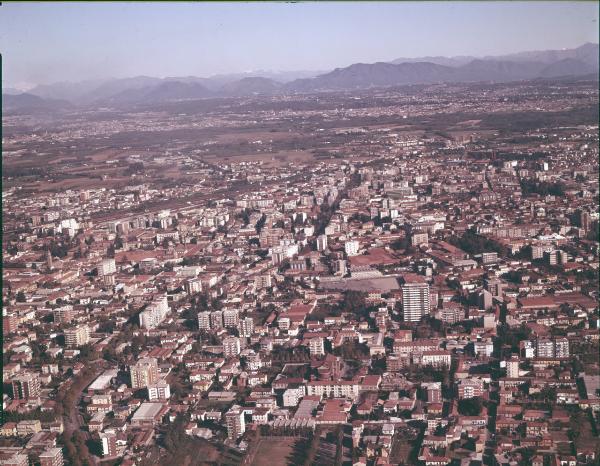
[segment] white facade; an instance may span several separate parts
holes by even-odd
[[[402,291],[404,314],[404,321],[411,322],[416,322],[420,321],[422,317],[428,314],[430,309],[430,294],[429,285],[425,283],[407,283],[402,286]]]
[[[318,356],[325,355],[324,340],[322,337],[314,337],[316,338],[311,338],[309,341],[309,348],[311,356]]]
[[[170,387],[168,383],[162,380],[155,384],[149,385],[148,388],[148,400],[151,401],[165,400],[170,398]]]
[[[358,255],[360,244],[359,242],[355,240],[350,240],[352,241],[347,241],[345,244],[345,251],[348,256],[353,256]]]
[[[237,337],[229,336],[231,337],[226,337],[223,341],[223,348],[225,358],[236,356],[240,354],[241,350],[240,339]]]

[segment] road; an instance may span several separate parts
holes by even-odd
[[[79,430],[83,432],[87,440],[89,440],[89,433],[84,428],[83,418],[79,411],[79,406],[81,403],[83,396],[83,392],[100,373],[105,370],[106,362],[102,360],[98,360],[87,363],[92,367],[94,367],[94,371],[83,379],[83,383],[80,384],[81,388],[77,390],[74,403],[66,408],[68,409],[63,413],[64,433],[65,438],[70,439],[73,433],[77,430]],[[97,459],[90,453],[90,457],[95,464]]]

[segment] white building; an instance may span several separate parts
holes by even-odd
[[[85,325],[80,325],[73,328],[67,329],[64,332],[65,339],[65,343],[68,348],[76,348],[80,346],[86,345],[89,341],[89,328]]]
[[[305,394],[305,386],[299,386],[301,387],[287,389],[283,394],[283,406],[288,407],[297,406],[301,399]]]
[[[143,311],[139,315],[139,319],[140,327],[148,329],[151,329],[156,327],[162,323],[166,317],[169,311],[168,303],[166,295],[156,299]]]
[[[241,350],[240,340],[238,337],[230,336],[223,339],[223,346],[224,356],[227,358],[236,356],[240,354]]]
[[[328,397],[332,396],[338,398],[344,397],[354,399],[359,395],[359,386],[356,382],[340,380],[338,381],[312,381],[308,382],[306,389],[309,396],[315,395]]]
[[[228,309],[223,311],[223,323],[226,328],[234,328],[238,327],[239,321],[239,311],[235,309]]]
[[[348,256],[353,256],[358,255],[358,254],[360,247],[360,243],[356,240],[353,240],[345,242],[345,251]]]
[[[404,321],[411,322],[416,322],[420,321],[422,317],[428,314],[430,309],[430,294],[429,285],[426,283],[407,283],[402,286],[402,292],[404,315]]]
[[[325,235],[319,235],[317,239],[317,250],[319,251],[323,251],[327,249],[328,245],[328,237]]]
[[[324,340],[322,337],[314,337],[316,338],[311,338],[309,341],[309,349],[311,356],[318,356],[325,355]]]
[[[510,378],[518,378],[519,376],[519,359],[514,357],[507,361],[506,360],[506,365],[507,377]]]
[[[198,313],[198,325],[200,330],[207,330],[207,331],[211,329],[210,320],[210,312],[206,311],[203,311]]]
[[[240,336],[246,338],[251,336],[254,332],[254,322],[252,318],[250,317],[244,317],[246,318],[240,320],[239,323],[238,328]]]
[[[102,277],[108,275],[116,273],[116,263],[114,258],[104,258],[101,262],[100,266],[98,268],[98,275]]]
[[[245,431],[245,425],[244,412],[239,405],[234,405],[225,415],[226,422],[228,434],[228,437],[233,440],[235,440],[241,436],[242,436]]]
[[[165,380],[161,380],[156,383],[148,386],[148,400],[153,401],[166,400],[170,398],[170,386]]]

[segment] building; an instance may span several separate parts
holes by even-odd
[[[250,317],[245,317],[239,321],[238,328],[240,337],[247,338],[251,336],[254,332],[254,322],[252,318]]]
[[[143,402],[131,417],[131,426],[153,426],[157,424],[168,410],[169,407],[160,402]]]
[[[480,292],[479,297],[479,307],[480,309],[489,310],[492,308],[493,304],[493,296],[488,290],[484,289]]]
[[[139,389],[146,388],[157,383],[158,379],[158,369],[157,360],[154,358],[142,358],[134,365],[130,367],[130,371],[131,387],[134,389]]]
[[[494,277],[495,278],[489,278],[484,280],[484,285],[485,289],[491,293],[492,297],[501,297],[504,289],[506,285],[503,281],[499,279]]]
[[[458,393],[459,399],[466,399],[470,398],[479,397],[483,395],[484,391],[484,384],[482,380],[477,378],[467,378],[459,381],[458,388]]]
[[[554,342],[554,356],[557,358],[568,358],[570,355],[569,342],[567,338],[557,338]]]
[[[17,423],[17,436],[23,437],[40,432],[42,429],[41,425],[41,421],[37,419],[32,420],[22,420]]]
[[[268,288],[272,286],[272,280],[270,275],[268,274],[264,274],[266,275],[260,275],[255,277],[255,288],[258,290],[264,288]]]
[[[439,368],[441,367],[445,367],[449,368],[451,365],[451,354],[449,351],[441,350],[434,351],[428,351],[424,352],[420,355],[414,355],[413,360],[414,364],[419,364],[425,366],[430,366]]]
[[[481,341],[475,341],[473,344],[473,349],[476,355],[478,356],[491,357],[493,353],[494,349],[493,340],[485,339]]]
[[[431,382],[427,383],[421,383],[421,387],[425,389],[427,397],[427,401],[430,403],[442,403],[442,389],[441,382]]]
[[[312,381],[308,382],[306,387],[307,395],[311,396],[315,395],[323,397],[329,397],[342,398],[342,397],[354,399],[359,395],[360,388],[357,382],[341,380],[333,381]]]
[[[236,440],[245,433],[245,425],[244,412],[239,405],[234,405],[225,415],[226,423],[228,434],[228,439]]]
[[[217,330],[223,328],[223,311],[214,311],[210,313],[210,328],[213,330]]]
[[[428,314],[430,309],[430,294],[429,285],[426,283],[405,283],[402,287],[402,292],[404,315],[404,321],[411,322],[416,322],[420,321],[422,317]]]
[[[65,339],[65,343],[68,348],[76,348],[85,345],[89,343],[89,328],[85,325],[79,325],[69,329],[65,329],[64,333]]]
[[[49,248],[46,252],[46,266],[49,271],[53,270],[53,260],[51,252]]]
[[[344,277],[347,273],[347,264],[346,260],[342,259],[340,259],[334,263],[335,268],[336,272],[335,274]]]
[[[485,252],[481,254],[482,264],[485,265],[493,264],[497,262],[498,262],[498,253],[496,252]]]
[[[29,457],[25,454],[17,453],[7,458],[3,458],[2,461],[3,466],[29,466]]]
[[[577,209],[575,213],[576,214],[576,218],[575,218],[577,226],[578,226],[585,230],[585,231],[589,231],[591,228],[591,218],[590,213],[582,209]]]
[[[15,313],[8,313],[3,316],[3,334],[6,335],[16,332],[18,328],[19,324],[19,316]]]
[[[379,330],[385,332],[389,315],[387,308],[383,308],[378,310],[375,317],[376,325]]]
[[[353,240],[345,242],[345,251],[348,256],[354,256],[358,254],[360,246],[360,243],[356,240]]]
[[[76,316],[76,312],[71,305],[65,305],[67,306],[62,306],[53,310],[53,316],[54,322],[59,324],[66,323],[71,323]]]
[[[63,453],[61,448],[50,448],[39,455],[40,462],[40,466],[63,466],[64,464]]]
[[[327,249],[328,245],[328,237],[325,235],[321,235],[317,237],[317,250],[320,251],[324,251]]]
[[[198,325],[200,330],[204,330],[207,331],[211,329],[211,323],[210,316],[211,318],[211,313],[207,311],[203,311],[198,313]]]
[[[453,324],[458,322],[464,319],[464,311],[460,304],[455,302],[444,302],[440,311],[440,317],[442,321],[449,324]]]
[[[519,359],[516,357],[512,357],[512,358],[507,361],[506,360],[506,365],[507,377],[510,378],[518,378],[519,376]]]
[[[546,262],[550,265],[557,265],[558,263],[558,259],[559,253],[558,255],[558,250],[553,250],[551,251],[547,251],[543,253],[543,257],[545,262]]]
[[[321,356],[325,355],[324,339],[321,337],[314,337],[309,340],[309,347],[310,355],[313,356]]]
[[[223,350],[225,358],[236,356],[240,354],[241,350],[240,339],[237,337],[229,336],[223,339]]]
[[[428,244],[428,233],[426,232],[413,232],[411,236],[411,245],[414,247],[418,246],[422,244]]]
[[[12,381],[12,387],[13,399],[25,399],[23,400],[38,398],[41,392],[41,386],[39,378],[37,374],[29,373],[15,376]]]
[[[239,311],[234,309],[223,310],[223,325],[227,328],[237,328],[239,323]]]
[[[139,315],[139,323],[141,328],[152,329],[156,327],[162,323],[166,317],[169,311],[168,303],[165,295],[160,298],[155,300],[143,311]]]
[[[102,277],[116,273],[116,263],[114,258],[104,258],[101,262],[99,267],[98,268],[98,276]]]
[[[303,398],[305,394],[305,390],[304,386],[293,388],[288,388],[283,394],[283,406],[288,407],[297,406],[302,398]]]
[[[105,457],[112,457],[117,456],[117,452],[116,435],[112,433],[99,433],[100,441],[102,448],[102,455]]]
[[[546,252],[550,252],[554,250],[554,246],[550,244],[535,244],[531,245],[531,259],[534,260],[541,259],[544,257],[544,253]]]
[[[551,339],[538,339],[536,343],[536,356],[539,358],[552,358],[555,356],[554,343]]]
[[[154,384],[148,385],[147,389],[148,391],[148,401],[155,401],[166,400],[170,398],[170,387],[168,383],[164,380],[160,380]]]
[[[191,278],[191,279],[186,280],[184,285],[185,287],[186,292],[190,295],[197,293],[200,293],[202,290],[202,283],[200,279],[195,278]]]

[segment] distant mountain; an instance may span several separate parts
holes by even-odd
[[[595,67],[581,60],[573,58],[566,58],[557,62],[547,65],[540,71],[539,76],[542,77],[557,77],[579,75],[584,75],[596,72],[598,72],[598,66]]]
[[[219,91],[219,94],[227,96],[239,96],[257,94],[273,94],[281,90],[282,84],[271,79],[260,77],[247,77],[239,80],[227,83],[222,86]]]
[[[89,80],[78,82],[61,82],[44,85],[39,85],[28,91],[28,93],[47,99],[53,99],[66,100],[72,102],[76,102],[86,95],[93,92],[106,83],[115,80]]]
[[[453,57],[433,56],[425,56],[427,57],[409,58],[399,58],[392,61],[389,63],[396,64],[406,63],[427,62],[432,63],[440,65],[454,67],[464,65],[476,59],[476,57],[470,56],[457,56]]]
[[[193,76],[160,78],[144,76],[140,76],[128,78],[115,78],[91,81],[83,81],[78,83],[66,82],[37,86],[30,91],[31,94],[44,98],[65,100],[78,105],[101,104],[113,104],[120,101],[124,103],[133,103],[142,100],[153,101],[176,100],[186,99],[186,95],[195,96],[199,95],[203,96],[189,98],[201,98],[215,96],[233,96],[259,94],[270,94],[277,91],[283,83],[296,79],[316,76],[323,72],[311,71],[292,71],[286,72],[264,71],[216,75],[206,78]],[[170,84],[160,89],[156,89],[160,84],[175,82],[186,85],[201,85],[204,89],[195,86],[182,86]]]
[[[148,89],[161,83],[163,81],[159,78],[144,76],[135,77],[120,79],[112,79],[103,83],[95,89],[90,90],[86,94],[75,100],[78,103],[88,104],[94,102],[100,102],[111,99],[113,96],[130,91],[134,92]]]
[[[277,82],[284,83],[290,82],[297,79],[301,79],[313,77],[327,72],[329,70],[311,71],[306,70],[288,71],[256,70],[242,73],[220,74],[206,78],[219,85],[223,85],[234,81],[238,81],[245,78],[250,78],[261,77],[270,79]]]
[[[354,64],[344,68],[338,68],[328,73],[309,79],[298,80],[287,84],[286,89],[298,91],[332,90],[362,88],[421,83],[431,83],[446,80],[456,72],[453,68],[426,62],[394,64],[379,62],[372,64]]]
[[[159,78],[146,76],[118,79],[93,80],[76,83],[60,83],[38,86],[26,94],[52,101],[67,101],[77,105],[126,105],[222,97],[262,95],[290,92],[297,93],[330,90],[348,90],[373,87],[451,82],[503,82],[534,79],[561,78],[584,76],[588,78],[598,75],[599,44],[588,43],[574,49],[531,51],[494,57],[477,58],[469,56],[443,57],[399,58],[391,62],[359,63],[327,72],[293,71],[288,72],[262,71],[215,75],[207,78],[191,76]],[[57,103],[29,102],[35,108],[62,106]]]
[[[129,104],[152,103],[157,103],[169,101],[190,100],[212,97],[214,93],[201,84],[194,82],[184,82],[172,80],[163,81],[159,79],[157,82],[147,86],[130,89],[126,89],[105,99],[96,102],[100,104]]]
[[[551,50],[539,51],[529,51],[497,56],[486,56],[482,57],[468,56],[456,56],[452,57],[434,56],[429,56],[413,58],[398,58],[389,62],[393,64],[423,62],[428,62],[442,65],[455,67],[464,65],[474,60],[522,62],[537,62],[549,64],[569,58],[577,59],[594,66],[598,67],[599,48],[599,44],[587,43],[579,47],[572,49]]]
[[[526,79],[531,79],[538,76],[539,72],[543,69],[544,64],[536,62],[526,62],[518,63],[507,61],[500,61],[476,59],[465,65],[457,67],[457,81],[471,82],[474,81],[494,81],[498,82],[507,81],[512,81]]]
[[[15,94],[8,94],[2,93],[2,111],[5,113],[34,113],[40,111],[55,111],[64,110],[70,108],[71,104],[63,100],[53,99],[44,99],[38,96],[27,93]]]
[[[504,82],[542,78],[591,75],[598,74],[598,44],[586,44],[576,49],[555,51],[529,52],[501,57],[491,57],[483,59],[472,59],[466,63],[458,64],[470,57],[458,57],[447,59],[440,57],[433,57],[438,63],[429,62],[396,60],[391,63],[357,64],[335,70],[313,78],[293,81],[285,86],[288,91],[299,92],[352,89],[376,86],[387,86],[413,84],[424,84],[440,82]]]
[[[598,68],[599,52],[600,54],[599,44],[587,43],[579,47],[572,49],[551,50],[541,51],[529,51],[494,57],[484,57],[484,59],[493,59],[517,62],[530,61],[541,62],[546,64],[550,64],[567,59],[574,59],[579,60],[589,65]]]
[[[23,91],[18,89],[12,88],[8,87],[10,88],[2,88],[2,94],[5,95],[15,95],[22,94],[23,92]]]

